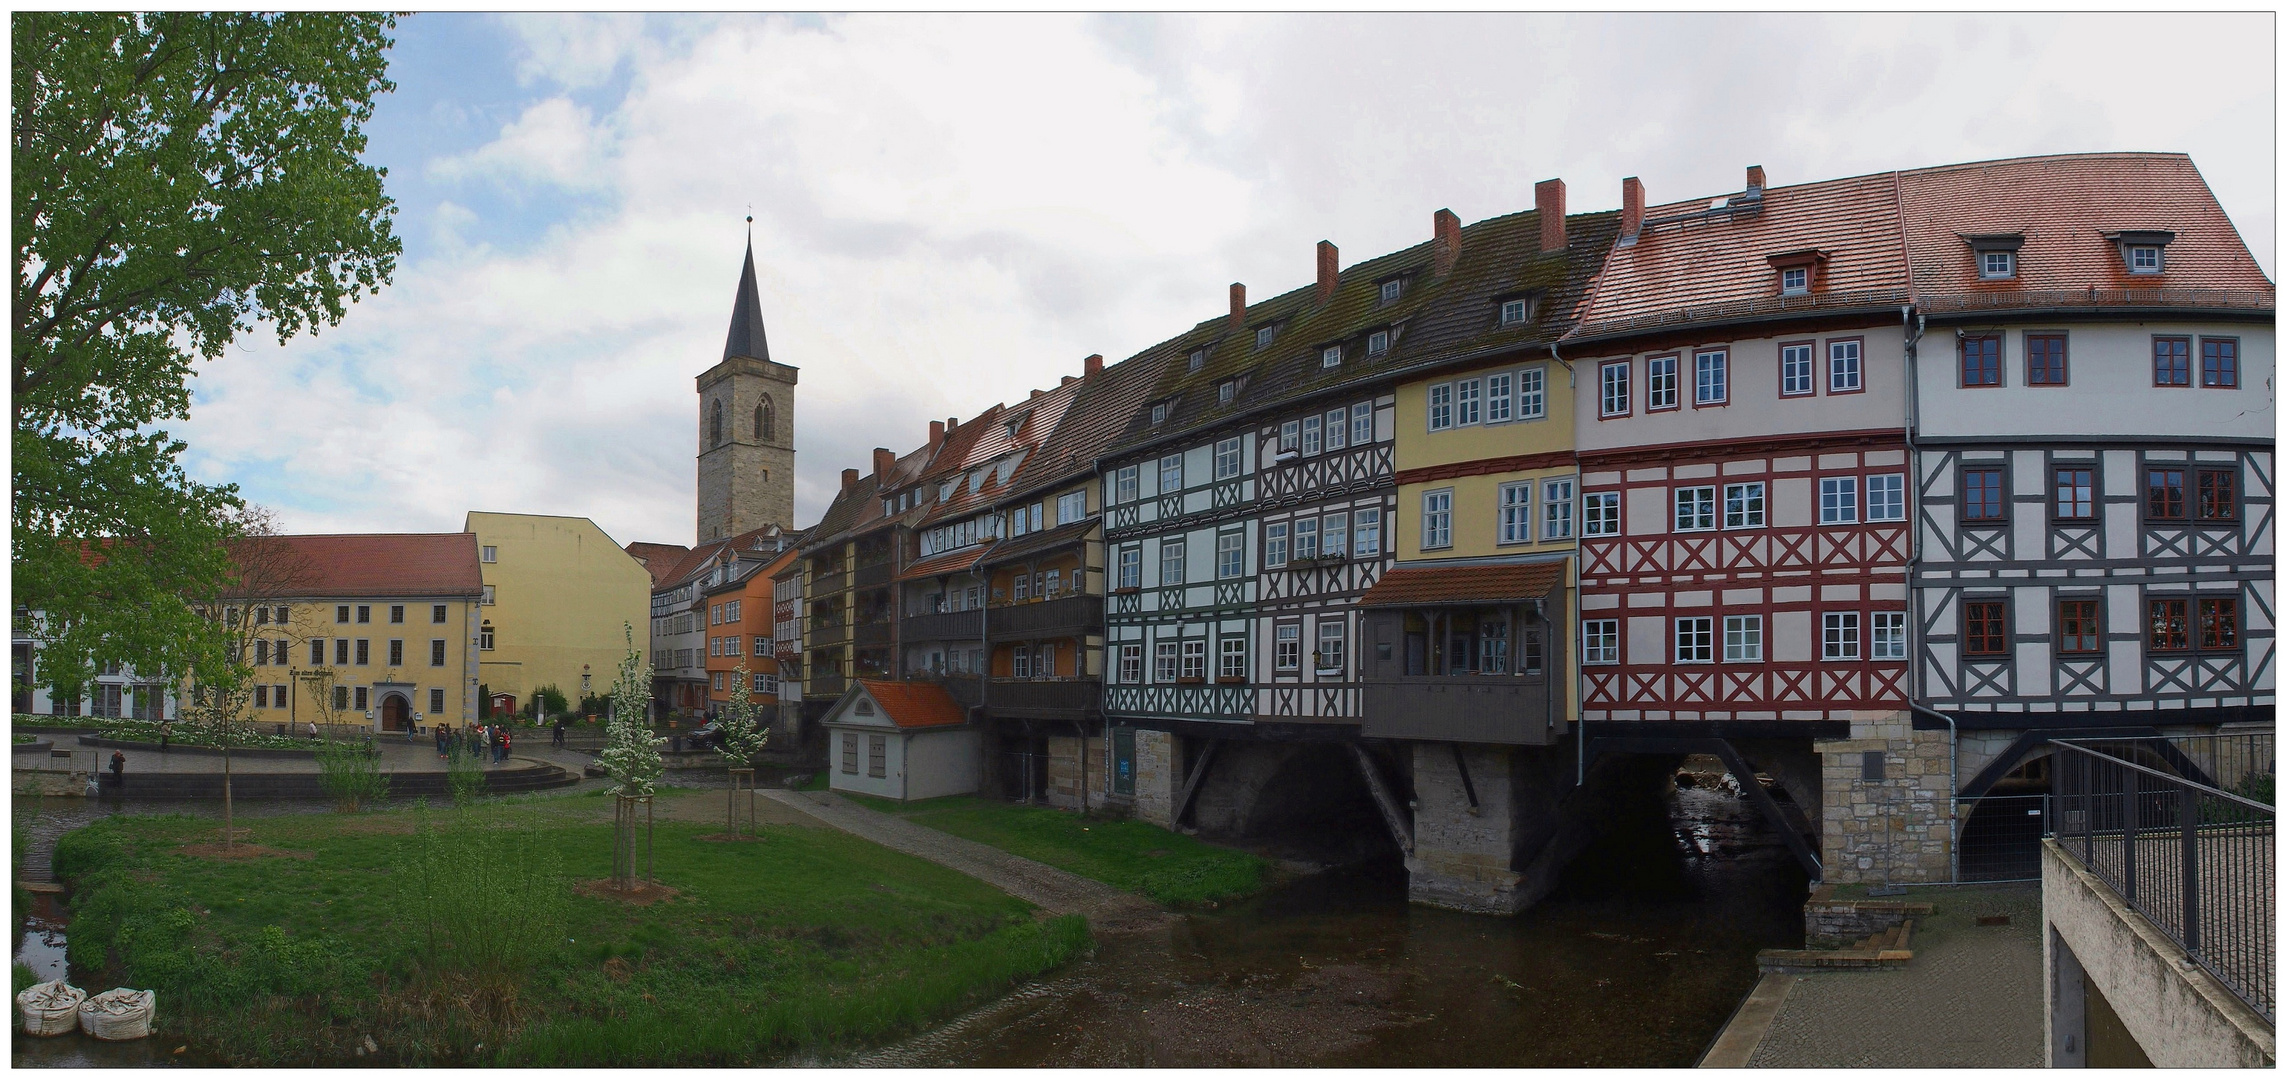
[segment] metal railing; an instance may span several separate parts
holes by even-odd
[[[1957,852],[1960,882],[2038,881],[2040,877],[2042,841],[2047,832],[2048,794],[2022,794],[2018,795],[1990,795],[1974,800],[1957,800],[1956,811],[1960,818]]]
[[[2267,734],[2116,740],[2057,740],[2052,774],[2054,834],[2058,844],[2185,951],[2187,955],[2270,1022],[2275,1016],[2275,807],[2271,804],[2275,767],[2273,735]]]

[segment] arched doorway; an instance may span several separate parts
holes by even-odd
[[[411,712],[408,700],[401,694],[391,693],[382,698],[380,714],[381,730],[387,732],[402,732],[410,729],[411,721]]]

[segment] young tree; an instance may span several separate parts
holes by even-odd
[[[281,533],[274,511],[249,503],[226,515],[223,548],[227,557],[225,576],[211,587],[190,597],[192,611],[206,620],[205,634],[220,644],[218,655],[188,672],[192,707],[183,711],[185,721],[206,731],[223,753],[224,774],[225,844],[231,843],[233,823],[231,748],[248,732],[246,715],[258,677],[256,640],[263,642],[263,653],[274,640],[279,649],[288,647],[287,629],[270,630],[271,621],[257,617],[257,611],[309,595],[316,581],[316,569]]]
[[[729,698],[718,719],[720,735],[717,744],[731,774],[727,830],[736,833],[736,770],[751,769],[755,757],[768,742],[769,731],[762,721],[764,706],[754,701],[745,664],[741,663],[729,674],[728,685]],[[750,770],[750,799],[752,798]]]
[[[27,12],[12,18],[13,234],[17,272],[12,310],[13,500],[11,559],[16,605],[44,613],[41,681],[68,697],[110,662],[150,671],[212,670],[227,662],[221,626],[195,612],[192,598],[227,577],[230,513],[240,505],[235,487],[194,483],[177,460],[186,445],[156,426],[187,416],[192,368],[264,321],[283,339],[341,320],[345,304],[387,283],[400,250],[381,169],[359,161],[374,95],[394,88],[384,76],[393,16],[349,13],[178,13]]]
[[[613,706],[607,729],[607,746],[597,759],[615,783],[612,792],[616,796],[614,884],[623,890],[634,887],[635,836],[634,806],[637,800],[649,800],[665,767],[658,748],[663,741],[652,735],[646,713],[653,671],[633,641],[631,624],[622,624],[628,648],[611,691]]]

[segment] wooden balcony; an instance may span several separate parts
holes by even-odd
[[[1093,678],[1072,678],[1041,680],[1003,678],[989,679],[985,700],[987,711],[995,716],[1044,719],[1077,719],[1099,706],[1100,681]]]
[[[824,597],[846,591],[850,586],[850,576],[846,570],[832,573],[816,574],[810,578],[807,595],[813,603]]]
[[[1539,677],[1459,675],[1450,677],[1420,676],[1365,681],[1361,734],[1367,737],[1473,743],[1544,746],[1553,744],[1568,728],[1561,714],[1550,726],[1550,707],[1561,707],[1565,696]]]
[[[1049,637],[1082,636],[1102,633],[1104,613],[1104,597],[1090,594],[1077,594],[1051,600],[994,607],[988,610],[988,629],[994,641],[1026,640]]]
[[[803,697],[808,698],[839,698],[846,690],[849,682],[838,672],[821,672],[810,675],[803,683]]]
[[[942,641],[981,642],[982,638],[982,612],[975,609],[908,616],[903,622],[902,633],[907,642]]]
[[[886,559],[877,562],[861,565],[856,568],[853,579],[854,586],[858,588],[880,587],[889,584],[895,577],[895,567],[893,561]]]
[[[851,640],[850,627],[846,624],[834,623],[821,626],[813,623],[804,633],[803,642],[805,648],[812,649],[829,647],[846,644]]]
[[[860,647],[883,646],[891,644],[896,630],[895,620],[885,618],[878,621],[860,622],[855,629],[855,643]]]

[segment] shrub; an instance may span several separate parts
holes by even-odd
[[[329,740],[321,745],[316,756],[322,788],[340,811],[354,813],[362,807],[369,807],[386,798],[390,779],[380,771],[378,755],[362,742]]]
[[[483,796],[486,790],[486,784],[481,764],[481,755],[467,750],[458,738],[450,743],[447,761],[447,784],[451,801],[457,806],[466,805]]]

